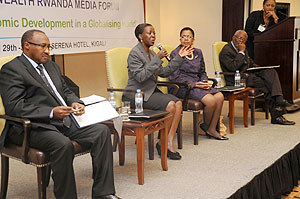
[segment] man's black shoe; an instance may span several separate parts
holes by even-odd
[[[105,196],[96,197],[96,199],[122,199],[116,195],[103,195]]]
[[[294,121],[290,121],[283,117],[284,116],[278,116],[280,117],[272,118],[271,120],[271,124],[275,124],[286,125],[294,125],[295,123]]]
[[[283,107],[289,107],[293,105],[291,104],[285,100],[282,100],[284,101],[278,102],[277,101],[276,106]]]
[[[275,107],[271,109],[270,110],[271,118],[277,118],[285,114],[286,114],[286,108],[280,107]]]
[[[300,110],[300,107],[296,104],[292,104],[294,105],[285,108],[287,112],[288,113],[292,113],[297,111]]]

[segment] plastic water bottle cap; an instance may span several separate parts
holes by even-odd
[[[239,73],[239,70],[236,70],[236,73]]]
[[[139,89],[137,89],[137,93],[140,93],[142,91]]]
[[[112,92],[111,91],[110,96],[114,96],[114,93]]]
[[[219,74],[219,72],[216,72],[216,74]]]

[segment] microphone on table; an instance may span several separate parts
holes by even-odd
[[[161,43],[159,43],[155,46],[160,50],[163,50]],[[164,57],[168,60],[169,63],[171,60],[169,56]]]

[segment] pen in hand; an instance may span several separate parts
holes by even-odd
[[[72,112],[73,114],[78,116],[84,114],[85,110],[84,112],[84,105],[78,103],[74,103],[73,105],[72,103]]]

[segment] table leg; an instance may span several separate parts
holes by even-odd
[[[178,144],[178,149],[182,149],[183,145],[182,147],[183,144],[182,143],[182,114],[184,113],[181,113],[181,118],[176,131]]]
[[[121,135],[121,141],[119,143],[119,165],[122,166],[124,165],[125,159],[125,136],[123,135]]]
[[[229,103],[229,130],[232,135],[234,132],[234,99],[233,95],[231,95],[228,97]]]
[[[165,172],[166,171],[168,170],[167,161],[167,155],[168,139],[168,121],[166,120],[163,121],[164,128],[160,130],[161,134],[160,135],[161,153],[161,162],[162,168]]]
[[[255,99],[254,95],[251,99],[250,97],[250,103],[251,111],[250,109],[251,115],[251,125],[255,125]]]
[[[145,129],[141,128],[136,128],[135,133],[136,131],[136,142],[137,158],[137,162],[138,180],[138,184],[143,185],[144,183],[144,168],[145,154],[144,137],[144,133]]]
[[[248,118],[249,104],[249,99],[248,95],[244,98],[243,103],[243,112],[244,126],[247,127],[248,127]]]
[[[149,156],[149,160],[154,160],[154,133],[150,133],[149,135],[148,133],[148,146]]]

